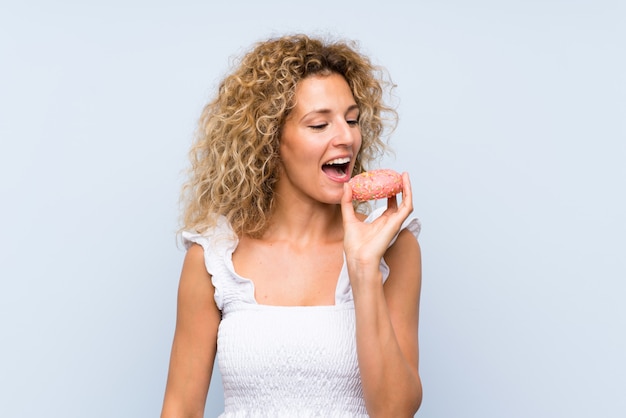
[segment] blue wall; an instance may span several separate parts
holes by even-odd
[[[184,251],[176,247],[177,197],[197,116],[233,57],[256,40],[288,31],[326,32],[359,40],[365,51],[387,68],[397,85],[401,123],[390,140],[398,155],[383,164],[411,173],[417,214],[423,221],[424,278],[420,338],[424,402],[418,418],[623,417],[626,413],[625,279],[626,79],[625,2],[604,0],[556,1],[401,1],[233,2],[112,1],[96,3],[33,1],[1,6],[0,19],[0,297],[0,415],[4,417],[158,417],[162,400],[175,317],[176,287]],[[206,417],[216,417],[222,407],[219,381],[210,390]]]

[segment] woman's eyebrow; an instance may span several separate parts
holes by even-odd
[[[328,114],[332,112],[332,110],[327,108],[321,108],[319,109],[315,109],[310,111],[304,115],[302,116],[301,120],[305,119],[306,117],[315,114]],[[357,104],[353,104],[347,108],[345,113],[348,113],[354,110],[359,110],[359,108]]]

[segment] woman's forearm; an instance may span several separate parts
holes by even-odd
[[[403,352],[390,316],[382,284],[381,274],[377,268],[375,272],[366,273],[357,267],[351,277],[355,307],[357,352],[366,405],[371,416],[376,417],[412,417],[420,406],[422,395],[421,381],[416,369],[411,364]],[[362,276],[372,274],[377,278],[367,278]]]

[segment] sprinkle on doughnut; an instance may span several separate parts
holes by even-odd
[[[395,171],[390,169],[378,169],[365,172],[353,177],[349,182],[352,189],[352,195],[354,200],[361,201],[373,200],[387,198],[391,197],[401,192],[403,188],[403,183],[401,175]]]

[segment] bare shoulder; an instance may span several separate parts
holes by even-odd
[[[419,305],[419,298],[421,290],[421,250],[420,245],[417,239],[410,231],[403,229],[399,234],[395,242],[387,251],[384,257],[390,271],[389,277],[385,283],[385,293],[389,304],[394,305],[398,303],[416,307]]]
[[[204,267],[204,250],[202,246],[194,243],[188,249],[186,253],[184,262],[184,266]]]
[[[217,316],[218,310],[214,302],[215,289],[211,280],[211,276],[207,270],[205,264],[203,247],[197,244],[193,244],[188,249],[184,259],[180,278],[178,296],[178,310],[180,315],[182,311],[200,309],[208,309],[207,313],[211,311],[213,316]]]
[[[204,251],[203,247],[197,244],[193,244],[189,248],[186,253],[183,264],[180,281],[180,286],[191,284],[195,282],[198,285],[206,284],[210,283],[210,275],[206,269],[204,258]]]
[[[389,247],[389,248],[385,254],[385,260],[391,269],[392,264],[409,264],[421,266],[421,249],[417,239],[408,229],[402,229],[393,245]]]

